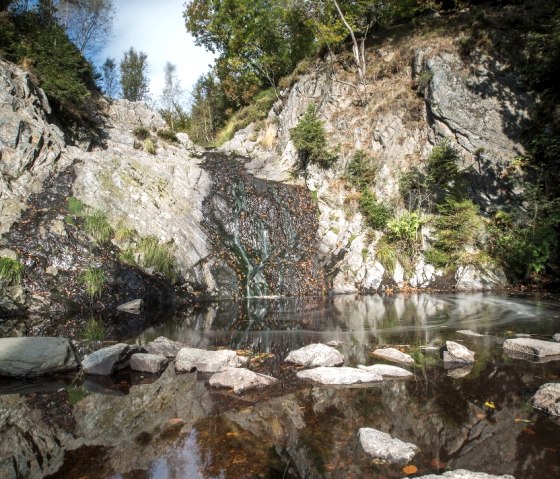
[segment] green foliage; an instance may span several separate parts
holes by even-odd
[[[231,139],[236,132],[252,123],[266,118],[270,109],[277,98],[275,89],[270,88],[257,94],[254,98],[251,104],[242,108],[232,115],[223,128],[217,133],[215,144],[220,145]]]
[[[149,83],[147,75],[148,69],[147,54],[143,52],[137,52],[132,46],[130,49],[124,53],[120,63],[120,79],[122,94],[123,98],[132,101],[140,101],[146,99],[149,89]]]
[[[135,257],[135,252],[133,248],[129,247],[122,250],[119,254],[119,260],[123,262],[130,265],[136,265],[137,263]]]
[[[92,317],[86,324],[85,328],[82,333],[82,338],[86,340],[93,341],[99,341],[104,340],[105,336],[105,330],[102,322]],[[90,297],[94,298],[93,297],[90,293]]]
[[[440,144],[433,149],[428,159],[427,172],[427,181],[429,186],[440,187],[446,193],[451,193],[455,188],[459,173],[458,163],[460,159],[459,153],[446,138]]]
[[[174,258],[169,246],[160,243],[155,236],[148,236],[139,240],[138,249],[142,257],[142,267],[151,268],[172,280],[175,280],[174,262]]]
[[[387,238],[383,238],[378,242],[375,256],[376,258],[390,274],[394,273],[397,263],[399,255],[396,246],[390,242],[385,239]]]
[[[318,118],[316,104],[310,103],[306,112],[300,120],[297,126],[291,129],[291,138],[300,156],[301,167],[304,171],[309,163],[318,165],[325,169],[330,167],[337,160],[337,155],[328,149],[326,134],[323,122]]]
[[[172,130],[167,129],[165,130],[158,130],[157,135],[158,137],[170,142],[173,142],[178,143],[178,139],[175,132]]]
[[[86,216],[84,220],[84,230],[93,238],[96,243],[102,244],[110,240],[113,230],[109,223],[105,214],[99,210],[95,210]]]
[[[2,257],[0,260],[0,277],[5,283],[14,285],[20,283],[22,279],[23,275],[24,267],[19,261],[6,257]]]
[[[115,231],[114,238],[117,243],[124,243],[132,240],[137,234],[135,229],[127,227],[121,221]]]
[[[143,149],[148,153],[154,155],[156,154],[157,150],[156,144],[154,142],[151,138],[149,138],[143,141]]]
[[[88,391],[85,386],[81,386],[69,385],[67,388],[67,401],[72,407],[88,395]]]
[[[71,215],[80,216],[83,212],[85,208],[85,204],[81,201],[78,199],[74,197],[69,197],[67,200],[67,207],[68,211]]]
[[[416,77],[415,81],[415,85],[418,91],[423,93],[428,86],[433,77],[433,72],[430,70],[424,70]]]
[[[363,151],[361,150],[356,151],[348,165],[345,177],[356,189],[361,190],[369,187],[374,183],[378,168],[373,162],[372,158]]]
[[[89,267],[81,274],[80,279],[81,283],[85,286],[86,292],[91,300],[100,295],[102,291],[105,284],[106,280],[105,274],[101,268],[97,268]]]
[[[367,225],[373,229],[378,230],[383,230],[386,226],[390,216],[389,210],[377,200],[375,193],[368,189],[362,191],[359,200],[359,207],[360,211],[364,217]]]
[[[133,129],[133,134],[135,138],[141,141],[148,139],[150,136],[150,130],[144,126],[141,125]]]
[[[405,212],[397,218],[393,218],[387,222],[388,236],[395,241],[403,241],[409,243],[417,243],[420,239],[419,235],[421,228],[425,221],[419,213],[415,212]]]

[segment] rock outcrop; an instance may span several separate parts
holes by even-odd
[[[286,363],[291,363],[308,368],[315,368],[321,366],[327,367],[332,366],[339,366],[344,363],[344,356],[335,349],[323,344],[310,344],[308,345],[290,352],[286,358]]]
[[[460,344],[453,341],[446,341],[445,348],[443,352],[443,359],[444,363],[449,364],[460,366],[474,363],[474,353],[464,346]]]

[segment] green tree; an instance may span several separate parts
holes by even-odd
[[[149,91],[147,73],[148,69],[147,54],[143,52],[137,52],[132,46],[128,51],[124,53],[123,57],[120,63],[120,80],[123,99],[124,98],[131,101],[140,101],[146,99]]]
[[[106,95],[112,98],[116,97],[118,90],[118,82],[119,84],[117,67],[115,59],[111,58],[106,58],[106,59],[102,66],[102,78],[103,90]]]
[[[175,64],[167,62],[164,69],[164,87],[160,99],[162,107],[160,111],[162,115],[172,130],[186,129],[187,115],[183,106],[184,90],[182,89],[180,81],[177,77]]]

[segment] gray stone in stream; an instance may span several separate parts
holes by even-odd
[[[168,359],[166,357],[159,355],[143,353],[138,353],[131,356],[130,361],[130,368],[134,371],[144,372],[154,374],[156,374],[164,370],[168,363]]]
[[[543,410],[548,413],[555,416],[560,416],[560,383],[547,383],[542,386],[539,389],[532,398],[532,403],[533,407]]]
[[[337,350],[329,346],[322,344],[311,344],[297,350],[291,351],[284,361],[305,367],[322,367],[341,366],[344,362],[344,356]]]
[[[408,463],[419,451],[418,447],[411,443],[407,443],[392,437],[388,434],[372,428],[360,428],[358,435],[360,443],[365,452],[374,458],[379,458],[389,463],[404,464]]]
[[[360,365],[356,366],[362,370],[373,372],[380,374],[384,378],[406,378],[413,377],[414,374],[402,368],[396,366],[381,364],[376,364],[368,366]]]
[[[459,365],[456,363],[444,364],[444,368],[448,370],[447,376],[457,380],[466,376],[471,372],[473,368],[473,364]]]
[[[82,363],[82,368],[87,374],[98,375],[111,375],[112,373],[129,366],[130,357],[134,354],[144,351],[139,345],[131,345],[120,343],[114,345],[100,349],[86,356]]]
[[[148,353],[160,355],[164,356],[167,358],[175,358],[180,350],[186,346],[181,343],[174,341],[170,340],[166,337],[160,336],[146,345],[145,348]]]
[[[556,356],[560,356],[560,343],[529,338],[516,338],[514,339],[508,339],[504,341],[503,346],[504,349],[515,352],[539,357]]]
[[[560,333],[557,333],[553,335],[553,338],[552,338],[554,342],[560,342]]]
[[[261,388],[273,385],[278,381],[276,378],[251,371],[245,368],[228,368],[226,370],[216,373],[210,377],[209,382],[211,386],[232,388],[235,393],[238,394],[246,390],[257,388]]]
[[[17,377],[34,377],[77,370],[79,368],[80,362],[71,343],[67,338],[47,337],[20,337],[18,338],[0,338],[0,376]]]
[[[476,337],[483,337],[484,335],[473,331],[471,330],[458,330],[457,333],[460,334],[467,336]]]
[[[376,349],[373,353],[373,355],[384,358],[386,360],[403,364],[414,364],[414,360],[411,356],[407,354],[402,352],[395,348],[383,348],[381,349]]]
[[[475,362],[474,357],[474,353],[464,346],[458,343],[451,341],[446,341],[446,346],[447,350],[444,351],[443,356],[443,360],[445,364],[449,365],[456,364],[460,366],[467,364],[472,364]]]
[[[473,472],[466,470],[461,469],[461,470],[448,471],[441,475],[437,474],[431,474],[417,477],[416,479],[480,479],[515,479],[514,476],[508,475],[496,475],[479,472]]]
[[[301,379],[307,379],[325,385],[344,385],[363,384],[380,382],[384,379],[379,373],[375,372],[365,371],[360,369],[347,367],[317,367],[317,368],[301,371],[297,373],[297,377]]]
[[[175,369],[177,373],[187,372],[191,372],[194,368],[201,372],[213,373],[222,371],[232,367],[243,367],[247,362],[247,358],[242,357],[237,355],[235,351],[229,350],[224,350],[210,351],[201,349],[184,347],[177,353],[175,364]]]
[[[119,311],[125,312],[133,314],[140,314],[143,308],[144,304],[144,303],[143,299],[136,299],[120,305],[115,308]]]

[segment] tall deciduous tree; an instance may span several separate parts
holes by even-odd
[[[120,81],[123,98],[133,101],[138,101],[146,99],[149,91],[147,74],[148,70],[147,54],[141,51],[137,52],[132,46],[128,51],[124,53],[123,57],[120,63],[120,73],[121,77]]]
[[[119,86],[117,66],[115,59],[111,58],[106,58],[106,59],[102,66],[102,74],[103,90],[106,95],[112,98],[116,97],[118,90]]]
[[[115,12],[112,0],[60,0],[57,7],[58,11],[57,16],[58,20],[65,29],[70,39],[76,46],[83,55],[90,57],[96,53],[105,45],[111,34],[113,18]]]
[[[181,86],[180,80],[177,77],[175,64],[167,62],[164,68],[164,86],[160,100],[162,106],[161,111],[163,117],[172,129],[184,129],[187,115],[183,107],[184,91]]]

